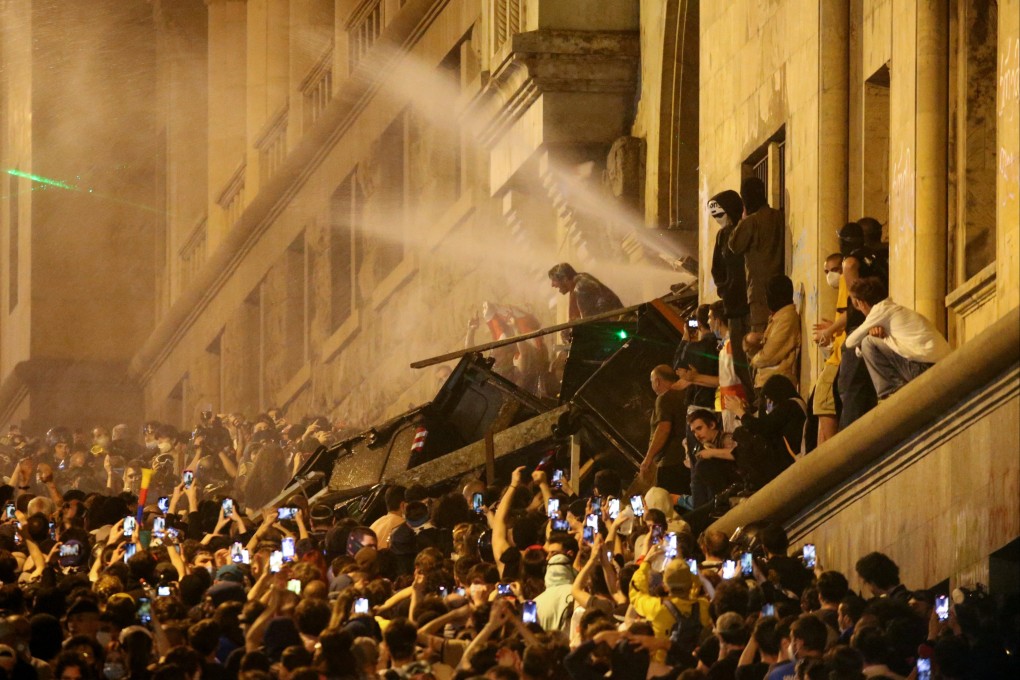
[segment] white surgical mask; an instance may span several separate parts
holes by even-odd
[[[107,662],[103,668],[103,675],[108,680],[120,680],[126,676],[126,672],[124,666],[118,662]]]
[[[839,289],[840,272],[831,271],[826,273],[826,280],[829,286],[835,289]]]
[[[480,600],[485,597],[486,587],[484,584],[471,584],[469,588],[469,592],[472,600]]]
[[[170,452],[173,448],[172,442],[167,441],[158,443],[158,448],[160,452],[165,453]]]

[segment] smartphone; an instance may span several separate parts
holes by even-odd
[[[179,530],[173,527],[166,528],[166,535],[170,537],[175,540],[179,539],[180,534]]]
[[[443,586],[439,586],[438,589],[438,594],[441,598],[445,599],[447,596],[447,589]]]
[[[276,573],[281,570],[283,563],[283,556],[281,551],[273,551],[270,556],[269,563],[270,573]]]
[[[241,562],[244,564],[250,564],[250,554],[249,550],[245,548],[241,552]]]
[[[281,544],[281,553],[284,561],[289,562],[294,559],[294,549],[295,541],[293,537],[283,537]]]
[[[601,513],[602,505],[602,500],[600,496],[591,496],[591,512],[597,515]]]
[[[49,522],[49,536],[51,540],[56,540],[56,526],[54,522]]]
[[[693,575],[698,575],[699,571],[698,570],[698,561],[695,559],[687,559],[686,562],[689,568],[690,573]]]
[[[775,608],[774,604],[765,604],[761,610],[761,615],[764,616],[775,617]]]
[[[16,518],[16,508],[14,503],[6,503],[4,510],[4,520],[10,520]]]
[[[499,583],[501,584],[497,584],[497,595],[501,597],[510,597],[513,595],[512,590],[510,584]]]
[[[619,499],[615,498],[610,498],[608,504],[608,511],[610,519],[615,520],[618,518],[620,510],[620,503]]]
[[[536,602],[532,600],[528,600],[523,604],[522,611],[522,623],[529,624],[537,623],[537,606]]]
[[[549,498],[547,502],[547,516],[551,518],[555,518],[559,517],[560,509],[560,498]]]
[[[287,590],[295,594],[300,596],[301,592],[301,581],[298,579],[290,579],[287,583]]]
[[[136,554],[137,548],[136,543],[127,543],[125,549],[124,559],[125,563],[132,557]]]
[[[222,502],[221,506],[222,508],[224,518],[228,518],[232,517],[234,510],[234,506],[233,499],[229,498],[225,498]]]
[[[929,658],[919,657],[916,662],[916,680],[931,680],[931,661]]]
[[[160,496],[157,501],[157,506],[160,511],[165,514],[169,512],[169,508],[170,498],[167,496]]]
[[[939,621],[946,621],[949,617],[949,597],[944,595],[938,595],[935,600],[935,611]]]
[[[129,516],[124,518],[123,525],[123,536],[128,538],[132,537],[136,528],[137,524],[136,520],[133,516]]]
[[[741,556],[740,563],[742,576],[747,577],[753,577],[753,558],[751,552],[744,552]]]
[[[22,543],[22,539],[21,530],[22,526],[20,522],[15,522],[16,531],[13,535],[13,541],[15,546],[20,546]]]
[[[641,495],[635,495],[630,497],[630,502],[633,513],[636,517],[642,517],[644,513],[643,503]]]
[[[172,593],[171,591],[171,587],[167,585],[162,585],[157,587],[157,595],[160,597],[170,597]]]
[[[554,488],[562,488],[563,477],[564,473],[562,469],[556,469],[553,473],[551,481],[551,486]]]
[[[583,542],[590,545],[594,543],[594,538],[595,532],[593,528],[586,524],[583,528]]]
[[[455,589],[455,593],[460,596],[462,597],[466,597],[466,589],[462,587],[459,587]]]
[[[182,480],[184,484],[185,489],[189,489],[192,487],[194,479],[194,472],[191,470],[184,470],[182,474]]]
[[[661,542],[663,535],[663,527],[660,525],[652,525],[650,533],[650,539],[653,545],[655,545]]]
[[[592,513],[587,516],[586,521],[586,526],[591,527],[594,531],[598,531],[599,525],[599,518],[596,513]]]
[[[294,507],[282,507],[277,509],[277,518],[279,521],[294,520],[298,513],[298,508]]]
[[[78,542],[67,544],[62,544],[59,550],[59,556],[63,558],[64,557],[78,556],[80,553],[80,544]]]
[[[364,597],[360,597],[355,599],[353,607],[353,613],[356,615],[365,614],[369,614],[369,600]]]
[[[569,522],[565,519],[558,519],[552,519],[552,531],[563,532],[569,532],[570,530]]]
[[[721,575],[724,580],[734,579],[737,575],[737,569],[736,562],[732,560],[727,560],[722,563]]]
[[[698,330],[699,326],[698,320],[695,318],[691,318],[687,320],[687,327],[692,330]]]
[[[236,542],[232,544],[230,552],[231,561],[236,564],[242,563],[243,559],[243,547],[240,542]]]
[[[804,564],[807,568],[812,569],[816,566],[816,553],[814,544],[809,543],[804,545],[802,554]]]
[[[672,559],[676,557],[678,553],[677,540],[677,535],[673,532],[668,532],[665,537],[665,547],[664,554],[667,559]]]
[[[484,510],[484,498],[482,492],[475,492],[472,497],[472,505],[473,509],[476,514],[483,514]]]
[[[139,597],[139,605],[137,611],[137,618],[143,625],[148,624],[151,620],[151,603],[148,597]]]
[[[166,517],[158,516],[153,519],[153,526],[152,531],[155,536],[161,536],[165,533],[166,529]]]

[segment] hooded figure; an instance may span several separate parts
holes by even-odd
[[[644,499],[645,512],[652,509],[661,511],[665,515],[667,523],[667,531],[679,534],[691,534],[690,525],[680,517],[676,510],[671,496],[667,490],[661,487],[651,487],[645,492]],[[635,554],[644,554],[649,534],[645,533],[638,537],[635,544]]]
[[[747,315],[749,310],[748,306],[744,262],[744,255],[736,254],[727,247],[730,238],[742,215],[744,206],[739,194],[731,189],[715,194],[708,202],[708,211],[720,227],[717,236],[713,253],[711,272],[719,296],[725,303],[728,318],[732,319]]]
[[[538,623],[547,631],[565,630],[570,617],[573,601],[572,588],[576,573],[572,567],[570,557],[564,554],[556,554],[549,559],[544,579],[546,589],[534,599],[537,606]]]
[[[747,215],[735,227],[729,240],[728,247],[735,254],[743,256],[747,283],[747,297],[750,310],[750,325],[753,332],[761,332],[767,324],[769,315],[765,297],[767,282],[774,276],[783,274],[785,254],[785,221],[781,212],[767,205],[765,187],[761,180],[756,177],[748,177],[741,184],[741,194]]]

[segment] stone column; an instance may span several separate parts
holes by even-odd
[[[811,324],[823,318],[834,318],[835,292],[826,284],[822,264],[827,255],[838,250],[837,230],[847,221],[848,193],[849,115],[849,8],[847,3],[820,3],[819,8],[819,26],[820,30],[818,88],[818,151],[817,228],[814,246],[815,258],[809,262],[807,271],[793,272],[790,276],[807,282],[802,313],[805,319],[805,337],[801,339],[805,348],[814,347],[807,332]],[[801,356],[802,376],[817,375],[818,370],[812,370],[812,362],[819,368],[825,358],[816,352],[804,351]],[[770,159],[769,169],[778,168],[778,164]],[[806,377],[802,382],[802,392],[808,389]],[[791,255],[791,259],[799,264],[801,259]]]
[[[214,248],[229,227],[218,201],[228,182],[245,158],[246,111],[246,26],[247,0],[206,0],[208,7],[208,43],[209,47],[208,68],[208,128],[209,247]]]
[[[914,307],[944,332],[946,323],[945,305],[947,270],[948,217],[947,213],[948,57],[948,9],[944,3],[918,0],[916,12],[916,92],[915,254],[914,265],[915,291]]]
[[[1000,0],[998,17],[997,122],[996,203],[996,277],[998,314],[1002,316],[1020,304],[1020,218],[1020,0]]]

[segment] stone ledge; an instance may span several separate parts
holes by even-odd
[[[732,509],[709,527],[730,534],[737,528],[758,521],[787,522],[854,475],[859,474],[887,453],[951,410],[974,391],[984,388],[1020,360],[1020,308],[1016,308],[858,420],[789,468],[752,496]]]
[[[994,261],[946,296],[945,303],[948,309],[957,314],[966,317],[994,298],[996,293],[996,264]]]

